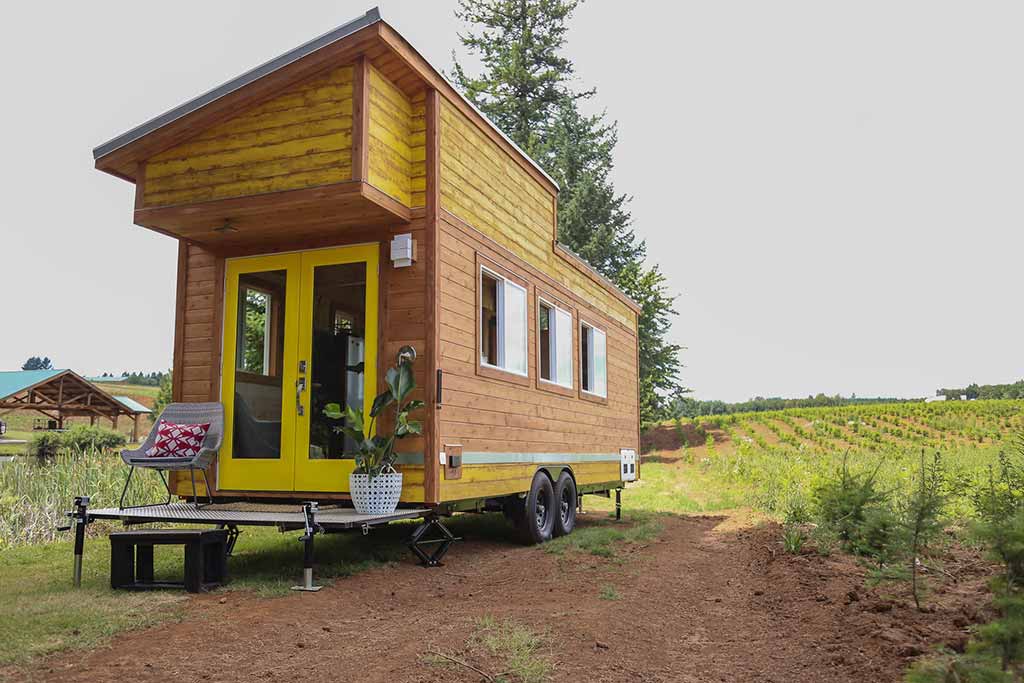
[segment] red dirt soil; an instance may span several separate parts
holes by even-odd
[[[553,681],[736,682],[898,681],[912,659],[940,644],[962,649],[978,604],[986,603],[986,565],[966,550],[947,560],[942,585],[935,577],[929,612],[917,612],[905,597],[906,588],[866,589],[861,568],[850,557],[783,554],[777,525],[746,526],[731,517],[662,517],[663,531],[655,541],[621,545],[612,559],[569,551],[561,556],[536,548],[474,539],[455,546],[442,569],[424,569],[406,561],[339,580],[319,593],[264,599],[242,592],[215,593],[191,598],[184,620],[118,636],[106,647],[52,657],[7,674],[18,680],[90,681],[311,681],[342,680],[414,682],[486,680],[466,667],[433,663],[424,656],[430,649],[452,655],[494,676],[506,664],[467,642],[482,616],[514,620],[542,634]],[[581,526],[611,523],[597,513],[581,518]],[[600,599],[601,588],[614,585],[620,600]]]

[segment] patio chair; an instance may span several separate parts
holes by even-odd
[[[224,430],[224,410],[221,403],[170,403],[158,418],[146,439],[138,448],[133,450],[125,449],[121,451],[122,460],[131,468],[121,495],[119,507],[125,510],[124,499],[135,468],[153,469],[157,471],[168,493],[167,502],[127,507],[136,508],[170,503],[173,495],[164,472],[189,470],[191,476],[193,503],[198,507],[195,472],[200,470],[206,487],[208,501],[212,503],[211,489],[206,474],[206,469],[221,446]],[[161,420],[178,424],[210,424],[201,447],[196,454],[181,457],[169,456],[157,457],[146,455],[156,443]]]

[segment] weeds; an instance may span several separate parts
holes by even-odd
[[[548,658],[541,653],[543,638],[528,628],[512,620],[498,621],[492,616],[487,616],[477,620],[477,630],[472,640],[481,645],[491,654],[504,662],[503,671],[493,677],[494,682],[514,680],[524,683],[542,683],[547,680],[553,668]]]
[[[64,522],[63,512],[69,508],[74,496],[86,494],[91,496],[93,506],[102,507],[117,504],[128,470],[119,458],[94,450],[76,455],[59,455],[44,463],[23,456],[0,466],[0,549],[19,544],[51,541],[57,538],[56,527]],[[132,500],[160,500],[167,495],[156,473],[140,473],[147,476],[134,476],[130,493]]]

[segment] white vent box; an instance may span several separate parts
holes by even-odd
[[[620,449],[620,477],[622,481],[636,481],[637,477],[637,455],[635,449]]]

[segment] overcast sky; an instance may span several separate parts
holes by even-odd
[[[686,346],[684,381],[701,398],[740,400],[756,395],[842,394],[924,396],[940,386],[1011,381],[1024,377],[1021,259],[1024,255],[1024,92],[1022,88],[1024,2],[612,2],[592,0],[576,13],[567,50],[577,66],[581,87],[598,87],[597,105],[620,123],[615,183],[631,196],[636,229],[679,297],[672,339]],[[29,355],[45,355],[84,374],[167,368],[171,363],[176,250],[174,240],[131,225],[133,186],[92,169],[92,147],[365,11],[371,2],[204,2],[170,2],[21,3],[4,8],[0,31],[5,96],[0,115],[4,137],[0,228],[0,369],[16,369]],[[458,43],[452,2],[383,1],[383,16],[434,64],[446,68]]]

